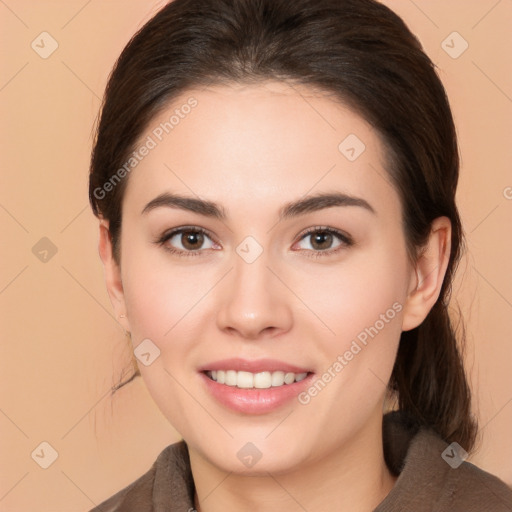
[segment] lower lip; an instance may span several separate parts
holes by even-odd
[[[218,383],[210,378],[204,373],[200,371],[200,375],[209,391],[218,402],[231,409],[246,414],[264,414],[278,409],[298,396],[303,390],[309,386],[314,375],[313,373],[309,373],[307,377],[300,381],[280,386],[263,389],[245,389]]]

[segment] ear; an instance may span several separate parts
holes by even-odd
[[[104,275],[107,289],[114,312],[117,320],[126,331],[130,331],[129,321],[126,317],[126,308],[120,267],[114,258],[113,253],[112,241],[109,229],[109,225],[108,221],[101,219],[99,225],[99,252],[104,268]]]
[[[451,223],[448,217],[438,217],[432,223],[429,239],[412,269],[409,290],[404,309],[402,330],[407,331],[419,326],[426,317],[438,299],[445,275],[449,260],[451,248]]]

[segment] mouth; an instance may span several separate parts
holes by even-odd
[[[228,386],[236,387],[240,389],[265,389],[286,386],[304,380],[307,376],[313,372],[302,372],[298,373],[281,371],[264,371],[255,373],[247,371],[239,371],[228,369],[224,370],[208,370],[203,372],[207,377],[216,382]]]
[[[238,413],[254,415],[270,413],[279,409],[287,404],[291,404],[303,390],[312,384],[315,373],[308,368],[296,366],[282,361],[267,359],[255,360],[251,361],[238,358],[232,358],[207,364],[198,369],[206,392],[219,404]]]

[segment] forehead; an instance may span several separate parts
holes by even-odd
[[[288,199],[295,199],[310,192],[322,192],[334,189],[363,197],[373,204],[376,209],[399,210],[398,197],[391,186],[385,168],[385,150],[378,133],[364,119],[331,95],[311,88],[278,82],[266,82],[256,85],[232,85],[188,90],[173,101],[152,120],[140,138],[136,148],[146,145],[150,147],[130,173],[124,201],[141,208],[150,200],[165,191],[201,196],[232,207],[247,208],[247,200],[265,202],[266,206],[275,201],[276,207]]]

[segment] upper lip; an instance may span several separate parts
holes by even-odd
[[[202,372],[212,370],[226,370],[245,371],[253,373],[257,373],[267,371],[271,372],[280,371],[296,373],[309,373],[311,370],[287,363],[279,360],[271,359],[248,360],[239,358],[232,358],[215,361],[206,364],[198,369]]]

